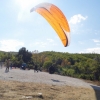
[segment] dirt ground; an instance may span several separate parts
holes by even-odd
[[[8,81],[0,80],[0,100],[100,100],[100,90],[96,90],[96,92],[94,89],[90,88],[83,88],[83,87],[81,88],[69,86],[59,86],[55,85],[39,84],[31,82],[24,82],[12,81]]]

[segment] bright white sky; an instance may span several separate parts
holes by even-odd
[[[0,13],[0,50],[7,51],[17,51],[22,47],[26,47],[27,50],[31,51],[38,50],[39,52],[46,51],[57,51],[61,52],[78,53],[100,53],[100,0],[1,0],[0,3],[0,8],[1,6]],[[61,41],[54,30],[44,18],[36,12],[34,12],[30,13],[30,9],[40,3],[41,3],[44,2],[52,3],[61,9],[64,14],[68,20],[71,31],[71,39],[70,44],[68,47],[64,47]]]

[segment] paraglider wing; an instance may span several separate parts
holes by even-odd
[[[69,39],[70,33],[69,35],[70,30],[67,19],[66,18],[60,9],[56,6],[52,4],[48,3],[43,3],[41,4],[40,4],[31,9],[30,12],[36,11],[37,12],[43,16],[49,23],[54,29],[60,38],[62,42],[65,47],[69,44]]]

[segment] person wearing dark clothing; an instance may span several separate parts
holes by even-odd
[[[38,67],[39,66],[35,65],[34,70],[35,73],[37,71],[38,73]]]
[[[4,71],[9,72],[10,60],[8,60],[10,59],[6,60],[6,70]]]
[[[55,70],[56,69],[52,66],[49,67],[49,72],[50,74],[54,74]]]

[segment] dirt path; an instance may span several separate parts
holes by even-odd
[[[50,74],[46,72],[37,72],[39,73],[35,72],[34,74],[34,70],[26,70],[14,69],[10,70],[7,74],[5,71],[5,68],[1,68],[3,69],[0,69],[0,79],[3,80],[11,80],[15,81],[28,82],[44,83],[48,84],[57,85],[62,85],[75,86],[80,87],[78,86],[82,87],[86,87],[91,88],[91,85],[93,84],[87,83],[85,81],[75,78],[73,78],[65,76],[58,75],[54,74]]]
[[[33,70],[27,70],[13,69],[11,70],[7,73],[5,73],[5,68],[1,68],[3,69],[0,69],[0,100],[27,100],[28,98],[32,100],[67,100],[100,100],[100,87],[76,78],[66,77],[68,76],[62,76],[54,74],[51,75],[51,74],[44,72],[40,72],[36,73],[35,74]],[[42,96],[38,96],[40,95],[37,93],[42,93]]]

